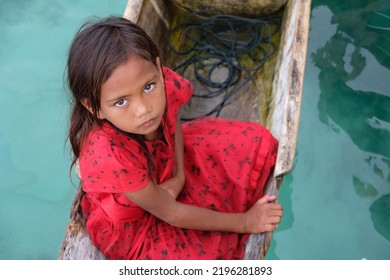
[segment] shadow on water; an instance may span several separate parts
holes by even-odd
[[[326,5],[333,13],[332,23],[337,24],[337,31],[325,45],[312,54],[311,59],[315,66],[320,69],[319,77],[321,93],[318,105],[320,121],[333,128],[336,133],[341,129],[348,134],[355,145],[362,151],[367,152],[366,163],[378,178],[372,178],[372,181],[383,181],[380,185],[363,178],[364,174],[355,174],[352,179],[356,194],[361,197],[377,197],[380,193],[380,187],[385,192],[389,192],[390,172],[390,98],[389,85],[382,81],[383,89],[377,92],[353,89],[353,81],[363,74],[367,66],[370,55],[390,74],[390,1],[356,1],[344,5],[337,0],[314,1],[314,6]],[[375,228],[381,235],[390,241],[390,207],[389,194],[380,196],[370,207],[371,219]],[[379,71],[371,76],[380,75]],[[333,127],[335,123],[339,127]]]

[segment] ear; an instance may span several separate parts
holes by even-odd
[[[156,57],[156,64],[158,69],[161,69],[161,61],[159,57]]]
[[[159,74],[161,81],[163,84],[164,86],[164,79],[162,69],[161,61],[159,57],[156,58],[156,63]]]
[[[93,115],[93,112],[92,107],[90,103],[90,100],[89,100],[85,98],[85,100],[84,98],[81,102],[84,107]],[[100,119],[104,119],[103,116],[102,118],[100,112],[97,112],[97,117]]]
[[[91,100],[89,100],[85,98],[85,100],[84,98],[81,102],[84,107],[92,114],[93,114],[92,105],[91,107],[90,101]]]

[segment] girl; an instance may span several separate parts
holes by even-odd
[[[110,259],[242,259],[244,252],[244,246],[249,234],[274,230],[282,217],[282,207],[276,203],[268,203],[276,200],[274,196],[262,196],[263,189],[275,161],[277,142],[266,129],[255,123],[232,121],[209,117],[181,124],[178,110],[192,95],[192,84],[171,70],[162,66],[157,47],[142,29],[124,18],[110,17],[82,27],[72,42],[67,63],[68,82],[73,98],[70,122],[69,137],[74,155],[72,166],[79,161],[82,188],[85,192],[82,202],[83,215],[86,220],[86,227],[94,244]]]

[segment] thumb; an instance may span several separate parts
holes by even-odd
[[[260,198],[258,202],[261,204],[265,204],[276,200],[277,197],[274,195],[265,195],[261,198]]]

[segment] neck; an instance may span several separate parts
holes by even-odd
[[[144,139],[147,141],[153,141],[159,139],[161,139],[162,135],[162,129],[161,125],[160,125],[157,130],[150,134],[146,136],[145,134]]]

